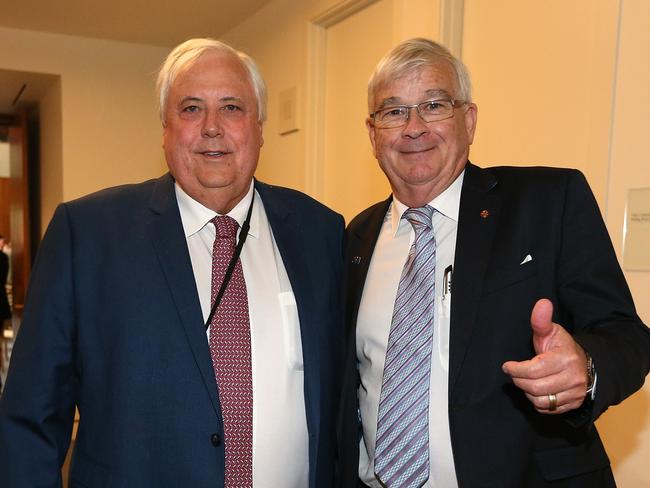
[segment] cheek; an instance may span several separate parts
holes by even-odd
[[[163,132],[163,149],[169,163],[170,155],[174,154],[175,150],[175,145],[173,135],[167,128]]]
[[[379,134],[375,136],[373,146],[373,152],[377,158],[387,158],[390,154],[392,145],[390,139]]]
[[[200,129],[194,124],[187,121],[182,121],[176,120],[173,124],[169,124],[164,130],[163,136],[165,141],[169,141],[169,146],[189,146],[198,134],[200,137]]]
[[[450,147],[464,147],[470,142],[469,139],[468,130],[465,124],[461,121],[456,121],[456,123],[441,127],[438,134],[441,140],[443,140]]]
[[[174,175],[177,176],[190,172],[193,165],[191,146],[188,142],[183,140],[183,133],[176,130],[172,131],[166,129],[163,134],[163,149],[168,166]]]

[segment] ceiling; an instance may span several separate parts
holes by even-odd
[[[192,37],[219,37],[266,5],[271,0],[158,0],[154,2],[142,0],[58,0],[54,1],[32,0],[3,0],[0,18],[0,26],[12,28],[97,38],[170,47]]]
[[[2,0],[0,26],[4,27],[152,45],[172,47],[189,38],[196,37],[211,37],[218,38],[267,4],[270,0],[159,0],[153,2],[142,0],[58,0],[54,1],[32,0]],[[53,80],[53,76],[0,70],[0,113],[11,114],[18,108],[35,103],[40,97],[43,91]],[[27,85],[15,105],[13,102],[23,85]]]

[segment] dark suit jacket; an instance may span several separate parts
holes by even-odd
[[[166,175],[156,180],[111,189],[59,206],[41,246],[31,279],[24,319],[15,347],[5,393],[0,404],[0,487],[54,487],[69,444],[75,404],[81,413],[70,477],[72,487],[223,487],[224,445],[212,436],[223,432],[220,405],[200,306],[171,176]],[[309,436],[309,487],[333,487],[335,455],[335,415],[339,389],[339,364],[343,329],[339,303],[342,256],[343,218],[310,198],[295,191],[256,183],[297,300],[303,346],[305,403]]]
[[[650,368],[650,332],[639,319],[593,195],[580,171],[545,168],[499,168],[481,169],[468,163],[462,189],[452,288],[449,373],[449,419],[453,453],[459,487],[521,488],[551,486],[582,487],[613,486],[607,455],[592,422],[604,411],[640,388]],[[551,416],[537,413],[524,395],[500,369],[504,361],[529,359],[535,355],[531,340],[530,314],[536,300],[546,297],[554,303],[554,321],[563,325],[594,359],[598,376],[596,399],[570,414]],[[346,258],[348,348],[341,425],[343,487],[356,487],[359,431],[357,419],[356,390],[355,323],[366,275],[382,221],[391,198],[364,211],[348,226]],[[520,264],[529,253],[533,261]]]

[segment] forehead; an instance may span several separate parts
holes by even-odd
[[[379,85],[375,92],[375,106],[379,107],[394,103],[415,103],[428,98],[445,97],[455,98],[457,93],[457,82],[454,70],[448,62],[441,62],[415,68],[400,76],[391,78]]]
[[[230,96],[244,97],[249,95],[254,96],[248,72],[240,59],[233,54],[227,52],[209,51],[204,53],[195,60],[182,68],[177,74],[170,87],[170,94],[178,96],[186,96],[199,94],[204,91],[231,91]]]

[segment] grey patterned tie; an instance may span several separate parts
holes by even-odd
[[[402,216],[414,227],[415,237],[402,272],[394,308],[386,355],[379,406],[377,433],[375,452],[375,473],[387,488],[420,488],[429,477],[429,388],[434,317],[435,265],[436,244],[432,226],[433,207],[427,206],[421,208],[410,208]]]

